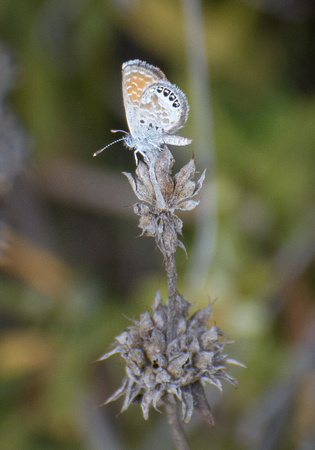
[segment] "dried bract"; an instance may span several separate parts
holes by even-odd
[[[134,205],[134,212],[140,216],[139,226],[142,230],[142,235],[150,236],[155,238],[157,246],[166,257],[171,254],[173,254],[178,245],[185,250],[183,243],[177,238],[178,234],[182,234],[182,221],[175,213],[176,210],[188,211],[193,209],[199,204],[199,200],[192,199],[201,189],[205,176],[205,170],[202,174],[197,182],[193,180],[195,173],[195,163],[192,158],[174,177],[170,175],[174,160],[172,155],[166,146],[152,166],[140,161],[137,167],[135,179],[130,173],[124,173],[128,180],[135,194],[141,202]]]

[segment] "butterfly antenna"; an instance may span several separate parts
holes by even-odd
[[[111,146],[121,141],[125,140],[125,137],[123,137],[119,139],[112,142],[101,149],[97,151],[93,154],[93,158],[94,157],[98,155],[106,149]],[[121,130],[116,130],[119,131]]]
[[[113,133],[122,132],[122,133],[127,134],[128,134],[126,131],[122,130],[109,130]]]

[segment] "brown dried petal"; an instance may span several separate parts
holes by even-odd
[[[226,372],[224,372],[224,375],[221,375],[221,378],[226,380],[227,381],[228,381],[233,385],[236,387],[238,386],[238,382],[235,378],[231,376]]]
[[[134,361],[136,364],[140,369],[144,367],[146,363],[146,361],[145,356],[142,350],[138,348],[134,349],[129,352],[129,359]]]
[[[133,389],[134,383],[133,381],[129,379],[128,384],[125,390],[125,397],[121,411],[122,412],[124,412],[129,407],[131,400],[132,393]]]
[[[103,403],[102,406],[114,401],[121,397],[121,396],[125,394],[125,390],[127,385],[129,381],[128,377],[125,377],[123,381],[123,382],[122,386]]]
[[[191,305],[185,297],[180,294],[179,293],[176,297],[176,299],[178,310],[179,315],[180,315],[185,318],[187,317]],[[168,305],[168,302],[167,303]]]
[[[149,170],[147,165],[141,161],[139,161],[139,163],[136,169],[136,174],[138,178],[137,183],[137,185],[141,184],[147,193],[147,196],[151,198],[152,202],[155,198],[155,194],[153,186],[150,179],[150,175]]]
[[[191,337],[193,338],[187,339],[187,347],[190,353],[198,353],[200,350],[200,346],[198,340],[196,336]]]
[[[153,397],[153,405],[154,409],[158,411],[158,412],[162,412],[160,411],[159,411],[158,407],[165,403],[162,401],[162,397],[163,397],[165,393],[163,388],[162,390],[161,387],[158,387]]]
[[[218,339],[217,325],[213,325],[208,330],[204,332],[200,338],[200,342],[203,349],[206,350],[210,350],[211,346],[212,346],[214,341]]]
[[[149,203],[154,203],[154,197],[151,196],[151,193],[144,184],[138,181],[137,182],[137,187],[136,194],[138,198]]]
[[[158,388],[148,391],[146,391],[143,397],[141,404],[142,409],[144,418],[147,420],[149,415],[149,409],[151,405],[152,404],[154,408],[158,411],[158,406],[162,405],[161,404],[161,399],[164,394],[165,393]]]
[[[180,339],[176,338],[168,344],[166,351],[166,354],[169,360],[170,360],[176,356],[179,352],[180,351],[179,340]]]
[[[236,360],[232,358],[226,358],[225,361],[228,364],[235,365],[245,368],[247,368],[246,365],[243,364]]]
[[[147,366],[144,371],[142,378],[142,382],[146,389],[153,389],[156,384],[155,379],[155,375],[153,372],[151,367],[149,366]]]
[[[124,172],[122,172],[127,178],[136,196],[142,201],[143,201],[151,203],[153,199],[150,192],[144,185],[144,184],[137,179],[135,180],[130,173]]]
[[[178,204],[177,203],[176,209],[182,210],[185,211],[193,210],[199,203],[201,201],[197,200],[187,200],[182,202]]]
[[[199,375],[198,370],[193,367],[189,367],[188,370],[186,367],[181,378],[181,385],[183,386],[194,383],[195,382],[199,379]]]
[[[133,376],[140,377],[142,372],[138,365],[128,357],[127,359],[126,357],[126,362],[127,366],[130,370],[133,375]]]
[[[142,409],[143,413],[143,416],[145,420],[148,420],[149,416],[149,409],[152,403],[153,399],[154,392],[149,390],[146,390],[143,396],[141,404]]]
[[[190,390],[190,386],[188,386],[182,393],[182,421],[185,423],[189,423],[190,420],[193,412],[194,403],[193,398],[193,396]]]
[[[136,183],[133,177],[130,173],[126,172],[122,172],[122,174],[126,176],[135,194],[140,200],[144,200],[143,198],[139,198],[138,196]]]
[[[176,233],[181,234],[182,234],[182,230],[183,222],[179,217],[173,214],[172,217],[172,222],[173,222]]]
[[[159,371],[156,376],[156,383],[160,384],[161,383],[170,383],[172,379],[170,374],[165,370],[163,370],[163,369]]]
[[[114,349],[106,353],[99,358],[98,359],[97,361],[101,361],[105,360],[114,354],[119,353],[119,351],[118,347],[115,347]]]
[[[161,306],[163,309],[163,299],[160,290],[158,289],[155,296],[154,301],[152,308],[153,312],[157,311]]]
[[[177,356],[175,357],[169,362],[167,370],[174,378],[179,378],[183,373],[183,366],[188,363],[189,363],[190,359],[189,355],[186,353],[182,352]]]
[[[174,192],[174,197],[177,198],[181,197],[181,192],[182,190],[185,186],[188,181],[192,179],[195,173],[195,163],[193,159],[191,159],[180,171],[179,173],[175,175],[176,184]]]
[[[214,427],[214,420],[211,409],[206,399],[203,387],[201,385],[199,382],[193,384],[192,388],[192,392],[194,400],[194,403],[201,414],[210,427]]]
[[[122,334],[116,337],[115,338],[116,341],[121,345],[125,346],[129,346],[130,342],[130,334],[126,331],[125,330]]]
[[[129,328],[128,333],[128,338],[127,347],[130,348],[134,348],[139,346],[140,338],[139,328],[137,326],[133,326]]]
[[[174,183],[170,175],[172,167],[175,161],[170,151],[166,148],[160,153],[155,165],[155,170],[156,178],[161,190],[163,196],[166,201],[172,194],[174,189]]]
[[[176,332],[177,336],[181,336],[182,334],[186,332],[187,328],[187,324],[186,320],[182,317],[180,317],[177,323],[177,330]]]
[[[139,395],[142,389],[142,388],[141,384],[137,383],[134,383],[132,386],[131,390],[130,388],[129,400],[129,404],[135,402],[137,402],[137,398]]]
[[[152,333],[151,342],[153,344],[156,346],[157,350],[163,353],[165,352],[166,344],[165,334],[161,331],[156,328],[154,328]]]
[[[210,373],[209,372],[200,378],[201,383],[203,384],[207,383],[213,385],[218,388],[218,389],[222,394],[222,385],[218,378],[215,376],[210,375]]]
[[[175,384],[171,383],[171,384],[167,386],[167,392],[174,395],[175,396],[181,401],[182,399],[182,392],[180,388],[181,387],[176,386]],[[168,401],[170,401],[169,397],[168,396]]]
[[[202,351],[195,355],[194,362],[194,366],[201,370],[211,366],[211,365],[213,361],[213,352]]]
[[[142,230],[142,234],[148,236],[154,237],[155,236],[156,226],[156,219],[153,215],[149,214],[150,215],[141,216],[140,220],[139,221],[139,228],[143,229]]]
[[[187,258],[187,252],[185,246],[182,241],[178,240],[177,241],[177,246],[180,247],[185,253]]]
[[[196,184],[195,190],[193,195],[197,195],[200,190],[201,189],[205,178],[206,170],[207,169],[205,169],[202,174],[198,180]]]
[[[208,306],[199,310],[194,314],[190,320],[189,328],[191,329],[199,327],[204,324],[212,317],[211,306],[212,305],[208,305]]]
[[[196,185],[194,181],[189,180],[185,182],[185,184],[179,189],[175,189],[172,201],[173,199],[174,204],[179,204],[177,203],[194,195],[195,188]]]
[[[138,215],[139,216],[147,216],[150,212],[151,211],[148,205],[147,205],[143,203],[137,203],[133,205],[133,207],[134,213]]]
[[[159,248],[164,255],[165,256],[175,253],[177,245],[178,245],[177,240],[177,234],[175,230],[174,226],[171,221],[167,220],[161,220],[157,222],[156,235],[156,242]]]
[[[148,311],[145,312],[140,315],[139,327],[140,335],[141,337],[145,337],[149,332],[153,330],[154,326],[152,320]]]
[[[162,331],[166,332],[167,322],[167,316],[165,311],[163,307],[161,306],[160,306],[154,310],[153,314],[152,319],[156,327]]]

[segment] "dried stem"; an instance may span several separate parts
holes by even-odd
[[[173,252],[169,257],[165,258],[165,268],[167,276],[168,296],[168,309],[167,341],[170,342],[176,337],[177,324],[179,315],[178,316],[177,293],[177,275],[176,268],[175,255]]]
[[[199,200],[194,198],[199,192],[205,178],[205,170],[198,179],[194,181],[196,169],[193,158],[172,177],[173,156],[165,144],[163,150],[150,149],[142,153],[143,161],[138,161],[135,177],[128,173],[124,173],[139,201],[134,206],[134,212],[140,216],[139,225],[143,235],[154,237],[157,247],[162,252],[167,279],[168,297],[165,304],[159,290],[156,294],[151,315],[148,311],[140,315],[140,319],[116,338],[114,349],[103,355],[101,359],[105,359],[118,352],[126,362],[126,376],[120,388],[108,399],[106,403],[125,397],[122,408],[123,412],[133,403],[140,403],[144,418],[148,419],[151,406],[159,411],[165,406],[174,441],[178,450],[189,450],[187,439],[177,417],[176,406],[177,401],[181,402],[182,422],[188,424],[195,409],[199,411],[210,426],[214,425],[212,413],[205,397],[203,387],[206,382],[222,390],[221,380],[224,379],[236,385],[236,380],[229,375],[226,369],[226,364],[239,364],[235,361],[227,358],[223,352],[225,344],[223,332],[213,324],[210,328],[208,322],[212,315],[210,305],[204,307],[188,318],[190,303],[177,290],[177,276],[175,254],[178,247],[186,251],[184,245],[177,237],[182,235],[183,221],[176,215],[177,211],[190,211],[198,205]]]
[[[166,403],[165,406],[169,424],[172,432],[173,439],[177,449],[180,450],[190,450],[189,444],[185,434],[178,418],[176,410],[176,405]]]
[[[167,277],[168,295],[168,306],[167,329],[167,342],[170,343],[176,338],[178,318],[180,317],[178,313],[179,308],[177,298],[177,276],[175,256],[176,247],[174,247],[174,251],[168,251],[163,253],[166,273]],[[174,442],[178,450],[189,450],[189,446],[187,438],[177,416],[176,405],[166,403],[165,407]],[[156,198],[156,206],[158,210],[166,210],[166,204],[159,184],[156,177],[155,161],[149,165],[149,174]]]
[[[177,276],[175,256],[176,247],[174,246],[174,251],[171,250],[163,252],[166,273],[167,277],[168,295],[168,317],[167,340],[170,343],[176,336],[176,328],[178,316],[177,293]],[[166,204],[162,192],[161,187],[157,180],[156,173],[156,158],[151,156],[151,161],[148,159],[149,175],[155,193],[156,201],[156,208],[161,211],[166,210]],[[164,177],[168,175],[167,170],[164,166]]]

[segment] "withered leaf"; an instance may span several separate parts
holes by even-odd
[[[177,209],[185,211],[188,211],[193,209],[198,205],[200,201],[198,200],[187,200],[178,204]]]
[[[182,194],[180,194],[182,189],[183,189],[188,180],[190,180],[193,178],[195,171],[195,164],[194,159],[191,159],[175,176],[176,184],[174,192],[174,197],[178,198]]]
[[[172,194],[174,189],[174,183],[172,178],[170,175],[172,167],[175,161],[170,151],[169,151],[167,147],[160,153],[155,165],[155,170],[156,178],[161,190],[163,196],[166,201]]]

